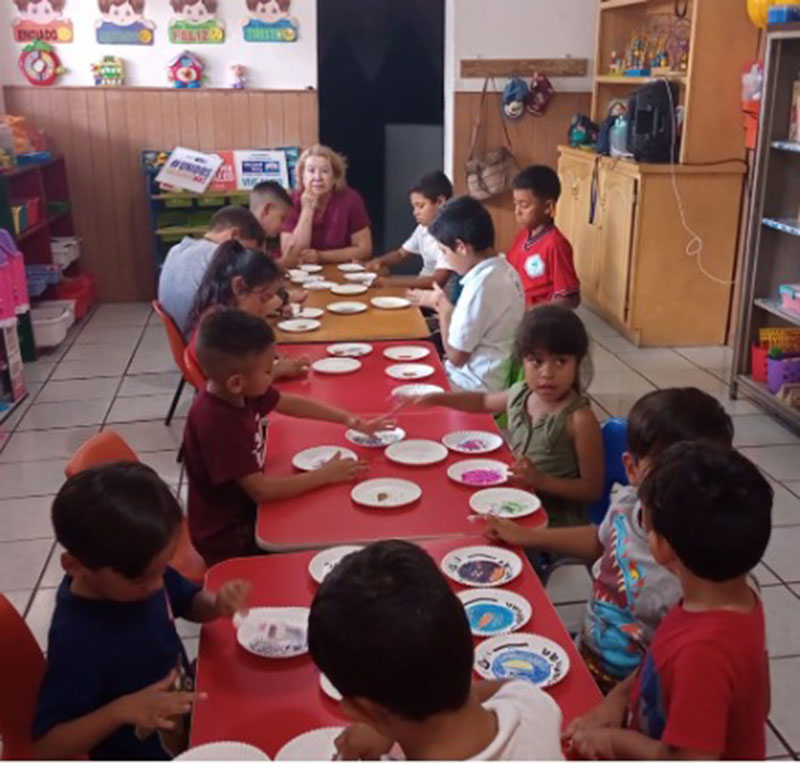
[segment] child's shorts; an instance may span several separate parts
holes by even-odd
[[[578,649],[589,671],[603,695],[607,695],[623,678],[611,675],[606,669],[604,664],[595,653],[587,648],[579,641]]]

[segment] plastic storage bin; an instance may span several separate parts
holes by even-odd
[[[58,265],[60,269],[64,270],[68,267],[80,257],[80,247],[79,240],[75,237],[53,237],[51,241],[52,260],[54,264]]]
[[[95,300],[96,289],[93,277],[86,272],[73,277],[64,277],[57,285],[49,288],[46,295],[48,299],[71,299],[75,301],[75,316],[78,321],[84,317]]]
[[[58,346],[66,337],[67,332],[74,321],[72,310],[66,306],[58,307],[35,307],[31,309],[34,337],[37,348],[50,348]]]
[[[777,394],[783,385],[789,383],[800,383],[800,355],[784,356],[779,359],[768,359],[767,366],[768,379],[767,380],[767,385],[769,389],[773,394]]]
[[[39,296],[46,290],[48,286],[57,284],[60,278],[60,270],[57,265],[49,264],[26,265],[26,272],[29,294],[33,297]]]

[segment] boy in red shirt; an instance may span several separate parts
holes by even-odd
[[[771,530],[772,488],[754,465],[735,451],[700,442],[674,444],[655,464],[640,487],[644,524],[655,560],[677,574],[684,597],[661,623],[641,668],[616,687],[596,709],[572,723],[566,732],[578,754],[588,759],[764,759],[766,752],[765,731],[770,695],[763,608],[759,598],[749,585],[748,572],[758,564],[767,546]]]
[[[580,284],[574,267],[572,246],[554,224],[555,207],[561,193],[561,186],[557,173],[550,168],[542,165],[533,165],[518,174],[513,183],[513,198],[516,221],[523,226],[513,243],[507,258],[519,273],[525,291],[527,307],[553,302],[574,310],[580,303]]]

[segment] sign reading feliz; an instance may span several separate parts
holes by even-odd
[[[20,15],[11,23],[15,42],[26,43],[37,41],[49,43],[70,43],[74,40],[72,21],[61,17],[67,0],[13,0]]]
[[[169,41],[174,44],[222,44],[225,40],[225,32],[224,23],[216,17],[218,0],[169,0],[172,8],[176,15],[169,24]]]
[[[249,42],[296,42],[298,38],[299,23],[290,13],[291,0],[246,0],[247,7],[251,15],[242,22],[244,41]]]
[[[96,22],[96,39],[99,44],[153,45],[155,24],[151,20],[144,18],[145,6],[145,0],[98,0],[98,6],[101,13],[101,19]]]

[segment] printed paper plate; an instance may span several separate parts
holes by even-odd
[[[312,368],[315,372],[327,374],[345,374],[354,372],[360,369],[362,365],[360,361],[354,358],[342,357],[329,357],[320,359],[312,363]]]
[[[490,488],[473,493],[469,502],[471,510],[479,514],[496,516],[501,518],[514,519],[523,517],[534,513],[541,508],[541,501],[537,496],[529,492],[515,488]]]
[[[335,282],[324,280],[318,281],[307,281],[303,282],[303,288],[310,291],[323,291],[331,289],[332,287],[336,285]]]
[[[316,582],[321,584],[325,578],[341,561],[346,556],[362,549],[362,546],[352,545],[344,545],[325,549],[314,556],[309,563],[308,570],[312,578]]]
[[[351,490],[351,498],[357,504],[373,508],[395,508],[409,505],[419,499],[422,494],[422,490],[420,486],[408,480],[389,478],[381,478],[364,481]]]
[[[551,686],[562,680],[568,673],[570,666],[569,657],[562,647],[549,639],[536,635],[524,633],[516,633],[487,639],[476,648],[474,669],[482,678],[489,680],[516,679],[528,680],[542,688]]]
[[[335,745],[335,739],[344,731],[346,727],[326,727],[307,732],[292,739],[279,750],[275,759],[279,761],[329,761],[338,759],[338,754]]]
[[[191,748],[174,758],[174,760],[187,761],[240,761],[271,760],[268,756],[258,748],[252,745],[235,741],[221,741],[201,745]]]
[[[344,263],[337,266],[339,271],[346,273],[362,272],[366,270],[364,266],[359,263],[351,262],[353,263]]]
[[[293,466],[302,471],[314,471],[323,467],[329,461],[338,454],[343,459],[350,459],[357,460],[357,455],[351,450],[344,447],[327,445],[313,447],[302,451],[296,454],[292,461]]]
[[[324,673],[320,673],[320,687],[324,694],[325,694],[331,699],[339,703],[343,698],[341,694],[327,677]]]
[[[473,635],[480,637],[489,637],[507,634],[518,630],[528,622],[532,615],[532,607],[525,598],[513,592],[497,589],[495,590],[471,590],[459,592],[458,596],[465,608]]]
[[[365,312],[369,307],[364,303],[356,301],[342,301],[328,304],[326,309],[333,313],[345,315],[355,314]]]
[[[345,437],[352,443],[362,447],[381,448],[391,445],[404,439],[406,434],[405,430],[395,426],[395,428],[385,430],[377,432],[373,435],[369,435],[352,429],[346,430]]]
[[[344,274],[344,279],[350,282],[357,283],[362,283],[369,286],[378,277],[376,273],[370,272],[356,272],[354,273],[348,273]]]
[[[286,332],[295,333],[300,333],[313,331],[319,329],[321,325],[320,320],[300,318],[295,318],[293,319],[285,320],[278,323],[278,328]]]
[[[299,270],[309,273],[318,273],[323,270],[323,266],[319,264],[304,264],[299,266]]]
[[[237,630],[237,641],[245,650],[257,656],[273,659],[283,659],[297,656],[308,652],[307,639],[308,618],[310,611],[308,607],[257,607],[249,610],[245,616],[234,616],[234,624]]]
[[[395,346],[387,348],[383,351],[383,355],[390,360],[406,362],[419,360],[429,355],[431,351],[429,348],[416,345],[410,345],[406,346]]]
[[[380,309],[402,309],[411,306],[411,301],[408,299],[400,297],[388,296],[383,296],[381,297],[373,297],[370,301],[373,306]]]
[[[443,388],[437,385],[424,384],[410,384],[398,386],[392,390],[391,394],[395,397],[421,397],[427,395],[446,392]]]
[[[437,442],[429,440],[403,440],[388,447],[385,452],[386,457],[392,462],[410,466],[424,466],[439,463],[448,457],[448,451],[444,446]]]
[[[386,367],[386,374],[392,378],[401,380],[426,378],[433,375],[435,371],[434,367],[426,364],[409,363],[407,364],[397,364]]]
[[[459,483],[472,487],[488,487],[502,484],[508,481],[509,477],[507,464],[499,461],[488,459],[469,459],[454,463],[448,469],[448,477]]]
[[[348,283],[346,284],[337,284],[331,288],[331,293],[339,295],[356,295],[365,293],[368,289],[368,288],[365,284]]]
[[[506,548],[491,546],[471,546],[456,549],[448,553],[441,562],[441,569],[450,577],[461,584],[473,587],[493,587],[505,585],[517,577],[522,572],[522,562],[519,556]]]
[[[495,451],[503,445],[503,439],[499,434],[485,431],[460,431],[450,433],[442,438],[442,442],[451,450],[461,453],[468,454],[483,454]]]
[[[308,307],[304,307],[295,303],[293,306],[292,304],[293,316],[296,319],[316,319],[322,317],[324,314],[324,310],[320,308]]]
[[[326,349],[327,353],[336,357],[349,357],[353,358],[365,356],[372,352],[373,348],[369,343],[337,343],[328,346]]]

